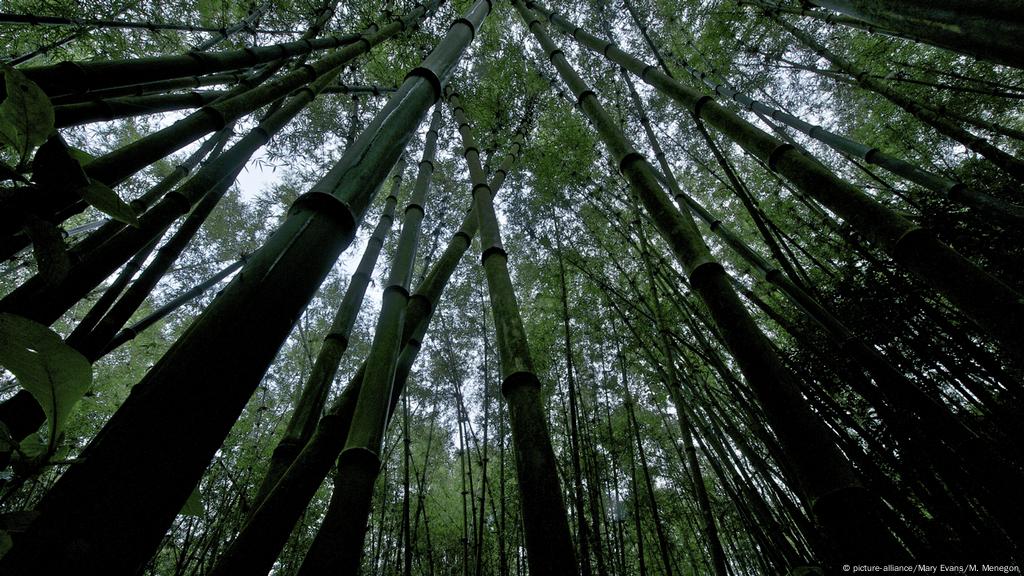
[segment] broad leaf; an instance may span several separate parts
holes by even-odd
[[[3,70],[7,97],[0,106],[0,140],[13,147],[24,159],[32,149],[45,141],[54,130],[54,111],[46,94],[23,74],[14,68],[5,67]]]
[[[92,383],[92,372],[90,363],[78,352],[65,344],[58,335],[43,325],[10,313],[0,313],[0,364],[14,374],[21,386],[32,394],[42,407],[49,423],[48,439],[52,450],[69,415]]]
[[[181,515],[202,517],[204,515],[205,511],[202,500],[202,495],[198,488],[196,488],[189,497],[185,504],[180,512]]]
[[[37,458],[47,453],[48,446],[46,441],[37,433],[32,433],[25,437],[20,443],[18,449],[25,458],[30,459]]]
[[[94,181],[78,190],[79,195],[89,204],[115,219],[124,223],[138,227],[138,220],[134,210],[118,196],[115,192],[105,185],[97,181]]]

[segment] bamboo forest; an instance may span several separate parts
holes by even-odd
[[[821,576],[851,573],[1020,573],[1024,550],[1024,0],[3,0],[0,11],[0,575],[728,576]]]

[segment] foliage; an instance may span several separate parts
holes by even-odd
[[[512,134],[530,111],[526,147],[496,199],[503,240],[543,395],[572,528],[600,534],[587,559],[615,574],[666,573],[654,512],[659,512],[673,573],[712,573],[695,485],[705,485],[733,574],[791,574],[819,561],[806,497],[792,477],[759,404],[705,308],[570,94],[509,4],[499,2],[450,82],[460,91],[491,177],[510,147]],[[690,112],[632,78],[679,185],[759,255],[777,264],[776,244],[802,286],[918,389],[1019,464],[1020,366],[988,336],[841,219],[713,130],[711,136],[751,197],[744,203],[694,125]],[[408,386],[409,416],[396,412],[386,439],[366,540],[364,573],[403,574],[403,504],[410,506],[414,573],[481,573],[524,572],[525,548],[509,419],[502,395],[490,301],[475,241],[446,288]],[[1006,201],[1020,203],[1020,184],[974,153],[954,143],[804,47],[756,8],[729,1],[631,0],[675,79],[706,92],[687,65],[774,107]],[[734,279],[746,310],[780,353],[816,417],[824,422],[864,483],[885,496],[893,529],[905,542],[965,556],[993,538],[993,553],[1011,557],[1021,549],[993,520],[997,511],[957,492],[972,485],[964,477],[942,478],[879,410],[873,378],[813,321],[702,222],[703,238]],[[31,433],[18,443],[25,457],[34,443],[42,463],[0,471],[0,511],[30,511],[124,402],[135,385],[218,295],[219,286],[184,305],[92,366],[64,342],[108,286],[111,276],[48,328],[10,314],[0,315],[0,365],[0,400],[28,389],[46,412],[45,434]],[[252,501],[381,207],[379,198],[360,225],[357,237],[302,314],[145,571],[151,574],[207,574],[254,510]],[[189,111],[145,115],[60,130],[62,170],[52,169],[53,105],[19,70],[64,60],[101,61],[181,53],[212,35],[191,31],[9,25],[0,30],[6,54],[21,55],[77,34],[18,68],[4,67],[6,98],[0,106],[2,201],[23,185],[57,190],[102,155],[171,125]],[[390,94],[322,94],[255,156],[130,322],[140,320],[237,258],[255,253],[281,223],[293,202],[323,177],[345,152],[346,137],[370,126]],[[1023,130],[1024,73],[911,41],[804,18],[784,16],[873,77],[929,108],[1016,131]],[[822,143],[723,99],[718,102],[764,130],[790,140],[870,197],[913,220],[1016,290],[1024,289],[1024,232],[937,193],[836,152]],[[177,167],[199,145],[193,143],[113,186],[87,180],[68,187],[92,207],[61,222],[26,219],[22,226],[36,251],[16,251],[0,267],[0,295],[9,294],[38,272],[58,284],[78,262],[83,236],[63,236],[105,217],[136,226],[141,216],[128,204]],[[217,46],[217,50],[297,38],[323,4],[315,1],[12,2],[4,11],[223,27],[267,7],[254,25]],[[469,205],[471,186],[450,109],[446,109],[414,282],[436,262]],[[447,2],[425,23],[351,63],[340,78],[346,86],[398,87],[469,3]],[[555,39],[638,151],[656,160],[618,69],[561,35]],[[623,3],[594,0],[563,6],[566,18],[652,63],[654,56]],[[335,398],[366,356],[389,264],[377,268],[330,396]],[[296,574],[331,496],[330,482],[323,483],[273,568],[276,574]],[[412,1],[339,3],[325,33],[347,34],[405,11]],[[1013,155],[1024,151],[1021,139],[960,122]],[[688,467],[679,416],[693,425],[700,478]],[[573,362],[580,417],[570,418],[566,358]],[[239,120],[227,148],[257,124],[265,107]],[[575,510],[573,458],[580,460],[583,518]],[[379,261],[389,263],[401,224],[400,214]],[[681,396],[670,395],[665,367],[673,361]],[[425,125],[405,153],[414,165]],[[0,555],[10,537],[0,525]],[[407,459],[402,438],[407,426],[411,442]]]

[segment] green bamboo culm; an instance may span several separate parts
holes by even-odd
[[[585,47],[608,58],[693,113],[792,183],[795,188],[829,208],[927,284],[940,293],[998,342],[1008,355],[1024,361],[1024,333],[1018,328],[1024,320],[1024,297],[962,256],[928,232],[892,210],[880,204],[856,187],[839,179],[820,163],[722,107],[711,97],[684,86],[658,69],[643,62],[613,44],[574,25],[563,17],[530,0],[527,5],[546,17],[553,25]]]
[[[94,100],[87,103],[60,105],[54,107],[55,123],[56,128],[80,125],[96,122],[200,107],[212,103],[224,94],[224,92],[212,91],[193,91],[182,93],[163,94]]]
[[[100,100],[122,97],[139,97],[149,95],[157,95],[181,89],[196,89],[214,86],[233,86],[244,82],[248,76],[242,71],[227,72],[186,77],[160,81],[135,83],[86,93],[51,97],[51,103],[56,107],[90,103]]]
[[[211,572],[212,576],[268,572],[285,544],[291,531],[306,508],[344,446],[365,370],[365,361],[340,394],[319,420],[311,437],[285,473],[250,516],[239,534],[220,558]],[[423,339],[449,280],[468,249],[478,229],[475,207],[471,208],[450,240],[443,253],[434,263],[410,298],[402,339],[403,347],[397,365],[392,394],[392,413],[419,351]],[[520,125],[509,151],[492,176],[490,185],[496,193],[520,156],[531,119],[529,113]]]
[[[692,483],[699,510],[710,563],[716,576],[728,576],[726,557],[721,541],[704,478],[694,445],[691,425],[688,414],[688,405],[683,394],[682,379],[677,369],[676,356],[655,278],[654,265],[649,254],[647,237],[639,226],[642,259],[651,293],[656,328],[658,332],[658,346],[663,358],[660,371],[665,385],[669,392],[669,397],[675,407],[685,453],[686,470]],[[654,132],[648,132],[649,139]],[[652,145],[657,142],[652,139]]]
[[[234,123],[223,128],[203,142],[199,149],[174,168],[174,170],[141,195],[129,202],[129,206],[138,214],[143,214],[159,200],[193,172],[200,164],[204,166],[219,156],[233,135]],[[124,223],[114,219],[109,219],[84,238],[72,246],[69,252],[72,262],[77,263],[84,256],[110,239],[125,227]],[[90,329],[99,318],[82,320]],[[96,312],[103,314],[112,302]]]
[[[246,257],[243,257],[220,270],[215,274],[174,298],[142,319],[118,332],[110,341],[100,355],[102,356],[108,354],[120,346],[126,343],[185,304],[193,300],[212,288],[244,265]]]
[[[507,402],[516,460],[517,477],[520,489],[528,563],[531,574],[544,575],[576,574],[579,570],[571,535],[541,394],[541,384],[535,373],[516,297],[508,271],[508,257],[502,245],[499,225],[493,203],[493,194],[487,183],[471,128],[456,92],[449,88],[448,98],[463,141],[464,156],[468,165],[473,189],[473,199],[479,222],[483,265],[487,281],[495,327],[502,377],[502,394]]]
[[[949,438],[950,445],[961,446],[966,442],[978,440],[976,435],[957,422],[950,412],[925,395],[885,358],[855,335],[842,321],[802,288],[793,282],[771,262],[756,252],[725,224],[681,188],[673,173],[648,117],[643,112],[642,103],[632,84],[627,77],[626,85],[640,116],[641,123],[661,168],[655,175],[668,189],[682,211],[690,211],[708,225],[709,229],[742,259],[758,277],[777,289],[796,307],[824,330],[840,349],[870,374],[878,384],[877,388],[860,386],[856,390],[878,410],[880,416],[896,429],[901,429],[920,418],[929,427],[933,438]],[[902,408],[899,413],[892,411],[890,405]],[[890,402],[883,401],[882,397],[888,397]]]
[[[340,362],[347,349],[351,332],[361,307],[380,253],[393,225],[396,206],[406,164],[404,155],[396,166],[389,195],[385,200],[385,206],[363,253],[330,326],[324,337],[319,351],[281,439],[273,451],[269,467],[253,500],[255,510],[273,488],[311,436],[325,406],[329,392]]]
[[[472,38],[472,29],[489,10],[489,3],[480,0],[421,65],[411,71],[400,88],[337,163],[311,190],[297,199],[285,221],[250,259],[230,284],[142,380],[86,450],[81,461],[70,466],[39,505],[40,514],[15,547],[0,562],[4,574],[75,573],[134,574],[157,547],[167,527],[184,504],[306,304],[351,239],[381,181],[387,176],[430,106],[440,100],[442,81],[450,75]],[[229,360],[245,356],[244,365]]]
[[[188,92],[94,99],[84,103],[59,105],[54,107],[55,123],[56,128],[79,125],[102,121],[196,108],[212,103],[228,95],[229,91],[221,90],[212,91],[194,91]],[[361,94],[380,95],[393,92],[395,89],[376,86],[351,86],[340,84],[324,88],[320,94]]]
[[[563,79],[577,99],[580,108],[593,123],[615,162],[688,275],[689,282],[707,307],[722,336],[766,414],[812,506],[812,512],[832,543],[833,549],[822,551],[822,560],[833,562],[854,560],[905,559],[906,554],[893,538],[877,512],[881,503],[858,482],[855,471],[833,442],[829,431],[807,405],[793,379],[767,339],[754,323],[733,290],[723,267],[714,260],[691,218],[674,207],[658,183],[653,169],[631,144],[548,35],[542,23],[520,0],[515,6]]]
[[[84,62],[66,61],[51,65],[26,68],[21,71],[50,97],[68,94],[78,94],[123,85],[172,79],[249,68],[256,65],[306,54],[345,46],[359,41],[359,34],[345,34],[318,39],[305,39],[273,45],[236,50],[208,53],[193,51],[182,55],[150,57],[125,60],[113,60],[98,62]]]
[[[381,466],[380,454],[390,413],[397,363],[402,347],[401,337],[404,330],[411,278],[420,236],[425,202],[432,178],[438,135],[441,124],[441,111],[439,103],[434,110],[412,194],[404,212],[403,225],[387,284],[384,288],[381,308],[363,379],[344,447],[339,457],[334,491],[324,519],[304,559],[300,574],[356,573],[359,568],[374,485]],[[474,24],[478,27],[486,13],[482,13]],[[468,30],[471,38],[475,29]]]

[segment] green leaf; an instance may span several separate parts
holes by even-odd
[[[134,210],[126,203],[110,188],[98,181],[94,181],[78,190],[79,195],[88,203],[102,212],[121,222],[137,227],[139,223]]]
[[[78,161],[81,166],[84,166],[91,162],[96,158],[92,155],[80,149],[73,147],[68,147],[69,153],[74,159]]]
[[[180,512],[181,515],[202,517],[205,513],[204,505],[203,505],[201,493],[197,487],[191,494]]]
[[[32,149],[45,141],[54,130],[54,112],[48,97],[38,86],[19,71],[5,66],[3,70],[7,97],[0,106],[0,140],[12,146],[24,159]]]
[[[32,394],[42,407],[49,423],[49,441],[51,450],[55,445],[63,427],[76,405],[92,384],[92,371],[90,363],[77,351],[66,345],[58,335],[43,325],[10,313],[0,313],[0,364],[13,373],[22,387]]]
[[[46,442],[42,439],[38,433],[32,433],[25,437],[20,443],[19,450],[25,458],[31,459],[36,458],[47,453],[48,446]]]

